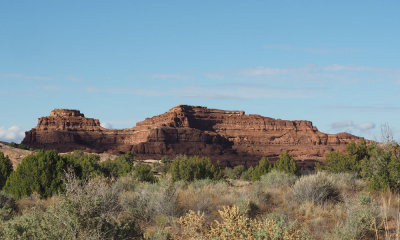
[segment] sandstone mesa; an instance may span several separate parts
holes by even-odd
[[[107,129],[100,126],[100,121],[92,118],[86,118],[79,110],[57,109],[52,110],[49,116],[39,118],[37,126],[27,133],[22,143],[34,148],[55,149],[61,152],[80,150],[96,153],[102,153],[121,154],[132,150],[138,159],[159,159],[163,156],[173,157],[180,154],[209,156],[213,161],[219,161],[224,165],[232,166],[240,164],[255,165],[264,155],[273,161],[277,159],[281,153],[286,151],[294,156],[302,168],[309,168],[317,161],[321,161],[328,152],[332,150],[342,151],[349,142],[362,139],[348,133],[330,134],[321,133],[310,121],[293,121],[269,118],[258,115],[246,115],[244,111],[228,111],[208,108],[200,106],[178,105],[165,113],[137,123],[135,127],[127,129]]]

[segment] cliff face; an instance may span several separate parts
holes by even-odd
[[[62,152],[70,151],[78,149],[93,152],[123,153],[129,151],[135,152],[138,158],[159,158],[165,155],[174,156],[178,154],[195,155],[204,155],[231,165],[242,164],[256,164],[262,156],[266,156],[273,160],[277,159],[282,152],[287,151],[291,154],[306,167],[315,161],[322,160],[326,153],[333,149],[342,151],[347,143],[361,139],[348,133],[332,134],[326,134],[318,131],[310,121],[292,121],[269,118],[258,115],[247,115],[242,111],[226,111],[197,106],[179,105],[165,113],[137,123],[135,127],[128,129],[106,129],[101,127],[98,120],[86,117],[77,110],[54,109],[49,116],[40,118],[36,127],[30,131],[26,132],[26,136],[22,143],[37,148],[56,149]]]

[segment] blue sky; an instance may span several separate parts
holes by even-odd
[[[53,108],[68,108],[79,109],[88,117],[98,118],[103,123],[114,128],[133,127],[137,121],[162,113],[179,104],[190,104],[230,110],[243,110],[247,113],[292,120],[311,120],[322,132],[333,133],[345,131],[372,139],[380,140],[380,128],[384,123],[390,126],[396,139],[400,138],[400,24],[400,1],[152,1],[4,1],[0,2],[0,98],[1,107],[0,128],[0,140],[21,141],[24,132],[34,127],[39,117],[48,115]]]

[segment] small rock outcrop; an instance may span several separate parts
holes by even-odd
[[[116,154],[133,151],[139,159],[154,158],[160,158],[165,155],[172,157],[179,154],[208,156],[227,165],[248,164],[253,165],[257,163],[261,157],[268,156],[272,161],[277,159],[281,153],[286,151],[293,155],[303,167],[312,166],[314,162],[322,160],[327,153],[332,150],[342,151],[349,142],[361,139],[348,133],[330,134],[321,133],[310,121],[293,121],[269,118],[258,115],[246,115],[244,111],[230,111],[211,109],[199,106],[179,105],[163,114],[146,119],[130,129],[106,129],[100,126],[99,119],[87,118],[78,110],[56,109],[52,111],[48,117],[39,118],[37,126],[26,133],[26,136],[22,143],[35,148],[55,149],[61,152],[66,152],[79,149],[84,151],[100,153],[104,152]]]

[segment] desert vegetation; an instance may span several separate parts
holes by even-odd
[[[13,170],[10,160],[0,152],[0,239],[400,239],[400,146],[393,141],[380,145],[361,142],[348,144],[345,153],[330,152],[323,164],[318,164],[314,173],[301,174],[292,155],[284,152],[274,165],[266,158],[262,158],[257,166],[225,168],[205,157],[179,156],[175,159],[164,158],[160,163],[148,165],[136,160],[133,153],[128,153],[113,160],[99,161],[99,156],[78,151],[62,155],[54,151],[39,150],[28,156]]]

